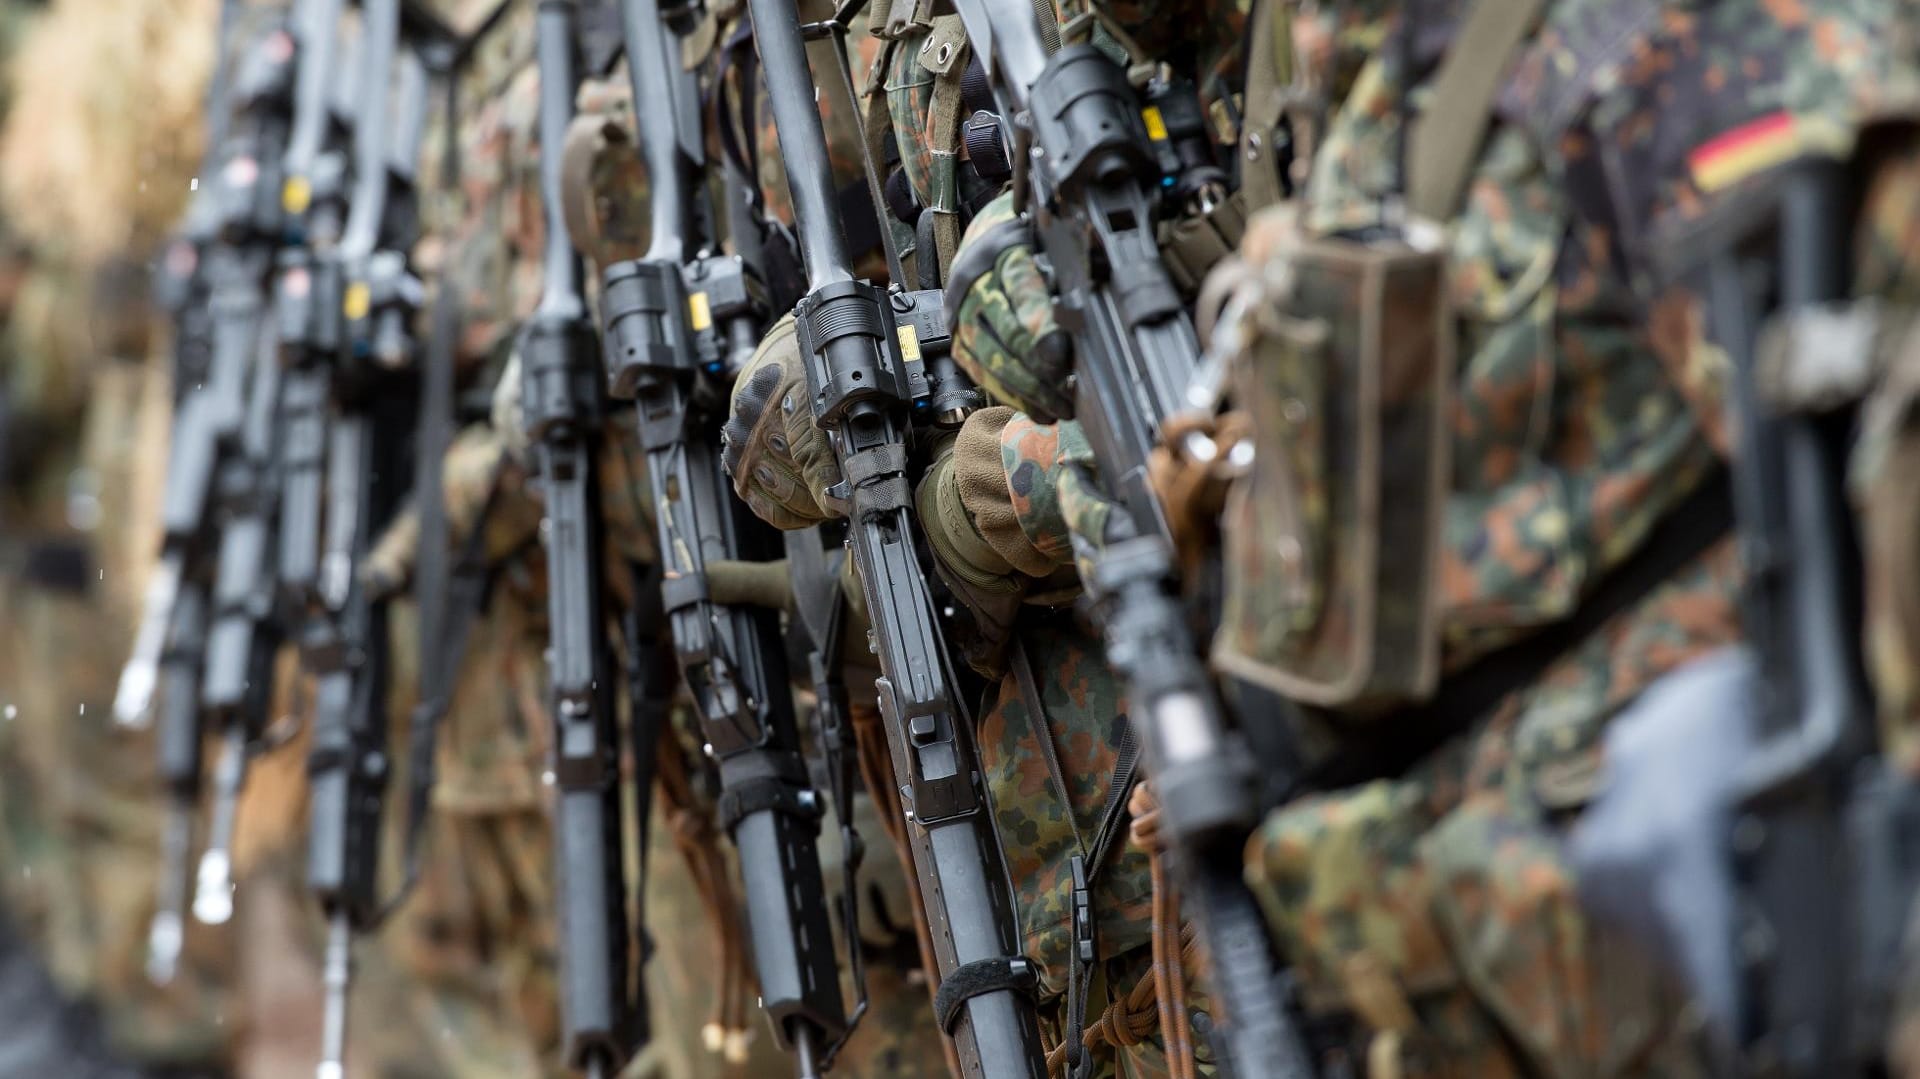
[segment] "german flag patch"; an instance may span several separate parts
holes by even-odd
[[[1716,136],[1695,149],[1687,157],[1693,183],[1704,193],[1714,193],[1800,157],[1815,154],[1831,155],[1843,151],[1848,141],[1844,131],[1830,121],[1778,111]]]

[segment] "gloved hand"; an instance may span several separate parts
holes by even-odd
[[[738,376],[732,395],[732,414],[722,431],[725,442],[724,462],[738,494],[759,517],[781,530],[799,530],[847,512],[844,504],[827,493],[840,480],[837,465],[827,435],[815,426],[809,399],[809,386],[791,314],[774,324]]]
[[[1106,497],[1099,487],[1090,452],[1064,462],[1057,472],[1056,485],[1059,513],[1069,535],[1074,561],[1083,582],[1092,582],[1093,564],[1108,544],[1124,537],[1130,529],[1130,524],[1120,506]]]
[[[969,659],[991,665],[1023,602],[1060,603],[1074,590],[1068,523],[1061,514],[1057,487],[1062,470],[1088,452],[1076,424],[1043,425],[1002,405],[972,414],[926,472],[915,494],[920,521],[943,577],[973,615],[985,647]]]
[[[447,449],[442,471],[442,496],[451,553],[462,550],[475,526],[486,529],[480,556],[491,565],[533,542],[542,512],[527,488],[525,470],[513,457],[501,432],[476,425],[460,432]],[[376,599],[393,595],[410,586],[418,554],[420,524],[417,505],[408,505],[375,541],[361,567],[362,579]]]
[[[967,229],[949,275],[946,294],[954,359],[994,401],[1010,404],[1045,424],[1071,416],[1072,339],[1053,317],[1050,287],[1034,259],[1031,232],[1014,215],[1011,194],[1002,195],[983,208]]]

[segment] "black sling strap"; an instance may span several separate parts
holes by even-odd
[[[1428,702],[1394,713],[1354,739],[1323,766],[1309,771],[1305,789],[1332,789],[1400,775],[1491,712],[1506,696],[1538,680],[1551,666],[1699,558],[1732,530],[1733,514],[1729,476],[1724,466],[1716,466],[1714,472],[1672,513],[1653,528],[1635,553],[1605,576],[1572,615],[1478,659],[1443,680],[1436,695]]]

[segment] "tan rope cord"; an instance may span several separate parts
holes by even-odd
[[[1196,1079],[1197,1070],[1187,998],[1185,950],[1192,945],[1192,934],[1181,925],[1179,893],[1166,874],[1165,843],[1160,829],[1159,806],[1149,780],[1136,785],[1129,802],[1131,841],[1148,854],[1152,895],[1152,923],[1153,975],[1156,980],[1160,1022],[1167,1055],[1169,1079]]]
[[[708,1050],[743,1060],[746,1048],[748,997],[755,991],[732,882],[712,823],[697,803],[682,752],[669,727],[662,729],[656,761],[656,778],[669,834],[688,870],[714,933],[717,966],[721,974],[714,1010],[703,1032]]]

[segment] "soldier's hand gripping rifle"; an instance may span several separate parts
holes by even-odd
[[[649,173],[652,221],[650,249],[641,257],[606,269],[601,302],[611,393],[635,401],[657,522],[662,600],[678,665],[721,777],[720,815],[739,852],[761,1004],[801,1076],[817,1076],[849,1028],[833,956],[833,938],[817,848],[821,807],[801,753],[777,609],[715,602],[708,574],[715,563],[765,562],[777,557],[778,537],[733,496],[723,467],[720,437],[730,379],[751,354],[769,318],[764,285],[738,255],[726,255],[701,230],[700,196],[704,171],[697,88],[653,0],[625,0],[621,9],[637,122]],[[638,731],[635,739],[651,743],[654,732]]]
[[[275,25],[245,44],[230,82],[215,88],[233,112],[217,150],[209,155],[208,179],[190,212],[188,236],[173,244],[163,262],[161,295],[176,305],[179,394],[162,504],[163,553],[146,592],[143,621],[115,698],[116,721],[128,726],[144,725],[160,662],[177,683],[169,686],[159,740],[161,774],[169,792],[158,903],[149,938],[149,976],[169,980],[179,953],[194,817],[201,786],[200,746],[206,685],[199,677],[208,638],[206,576],[210,573],[216,500],[229,515],[245,498],[249,468],[271,419],[272,372],[260,370],[259,332],[266,263],[278,238],[276,208],[262,193],[274,181],[284,140],[296,44],[286,27]],[[227,490],[216,499],[216,478],[225,478]],[[231,579],[223,598],[235,595]]]
[[[311,757],[308,880],[328,919],[328,941],[323,975],[326,992],[320,1078],[343,1075],[353,935],[373,928],[390,909],[378,889],[379,843],[389,768],[387,693],[388,598],[370,594],[360,572],[367,552],[400,500],[412,386],[410,325],[418,302],[419,284],[408,274],[406,253],[418,236],[414,179],[427,98],[427,74],[418,51],[400,43],[400,0],[370,0],[363,6],[362,104],[355,136],[355,189],[338,249],[340,346],[331,366],[332,417],[327,428],[324,513],[319,584],[301,639],[303,662],[316,679]]]
[[[943,979],[935,1010],[970,1076],[1042,1076],[1046,1071],[1032,994],[1034,972],[1020,955],[1009,877],[981,777],[968,710],[961,701],[943,629],[921,565],[906,464],[911,415],[946,411],[925,396],[929,381],[922,357],[944,356],[945,324],[931,295],[883,290],[854,278],[801,29],[792,0],[751,0],[750,13],[792,196],[809,291],[795,310],[797,334],[808,365],[814,415],[833,443],[850,506],[849,547],[863,586],[882,676],[875,685],[910,829],[914,857]]]
[[[1085,586],[1103,612],[1109,659],[1126,680],[1130,713],[1141,732],[1168,839],[1212,956],[1211,984],[1226,1017],[1219,1052],[1242,1077],[1311,1075],[1304,1045],[1290,1020],[1281,981],[1257,907],[1241,880],[1241,846],[1256,817],[1250,760],[1226,725],[1181,605],[1165,517],[1148,479],[1147,463],[1164,419],[1182,409],[1200,352],[1191,320],[1162,260],[1156,236],[1162,184],[1204,199],[1215,182],[1203,167],[1169,174],[1146,129],[1140,99],[1120,66],[1089,43],[1057,49],[1027,0],[955,0],[955,6],[986,67],[993,93],[1012,137],[1016,201],[1050,268],[1060,322],[1071,332],[1077,350],[1074,401],[1108,495],[1121,505],[1130,534],[1105,545]]]
[[[541,192],[547,219],[543,297],[519,339],[524,423],[545,494],[550,636],[550,702],[554,725],[554,772],[559,790],[554,815],[565,1063],[595,1079],[614,1075],[644,1036],[645,1015],[628,976],[628,936],[619,789],[619,751],[613,705],[611,667],[602,597],[602,530],[597,472],[605,381],[581,288],[582,267],[569,238],[562,200],[561,153],[576,96],[576,9],[573,0],[541,0],[537,15]]]

